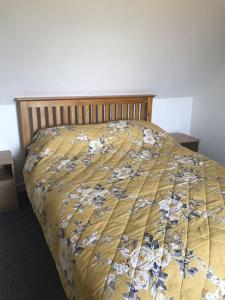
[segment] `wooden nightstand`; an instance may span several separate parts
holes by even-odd
[[[173,133],[169,134],[176,140],[176,142],[185,147],[193,151],[198,152],[198,149],[200,140],[194,137],[181,133]]]
[[[18,207],[17,197],[16,190],[14,172],[14,165],[12,156],[10,151],[0,151],[0,213],[8,211],[17,209]]]

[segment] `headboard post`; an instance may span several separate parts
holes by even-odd
[[[151,96],[147,97],[147,121],[151,121],[152,115],[152,108],[153,98],[154,97]]]
[[[20,98],[16,99],[17,103],[21,137],[22,144],[25,150],[30,143],[34,134],[40,129],[56,126],[67,125],[75,125],[79,124],[83,125],[88,124],[92,124],[118,120],[144,120],[151,121],[152,109],[153,95],[131,95],[127,96],[124,95],[120,96],[104,96],[82,97],[47,97],[25,98]]]
[[[22,141],[22,142],[24,149],[25,149],[28,144],[29,146],[30,140],[30,124],[29,117],[28,102],[24,101],[19,101],[21,102],[17,102],[19,115],[20,116],[19,121],[21,125],[21,129],[22,137],[21,135]]]

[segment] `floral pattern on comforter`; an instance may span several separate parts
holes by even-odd
[[[64,288],[69,299],[83,300],[87,299],[164,300],[187,299],[225,299],[225,208],[224,204],[225,190],[225,168],[217,163],[178,145],[168,134],[155,125],[142,121],[118,121],[104,124],[60,127],[42,130],[35,137],[27,158],[24,170],[25,181],[29,197],[42,228],[55,261]]]

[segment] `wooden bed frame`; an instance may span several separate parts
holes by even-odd
[[[116,96],[82,97],[55,97],[21,98],[16,99],[18,111],[21,139],[22,145],[24,149],[30,144],[33,136],[39,129],[50,127],[65,125],[90,124],[100,123],[117,120],[144,120],[151,121],[152,109],[153,95],[135,95],[131,96]]]

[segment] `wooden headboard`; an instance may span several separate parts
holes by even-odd
[[[49,127],[65,125],[88,124],[102,123],[113,120],[144,120],[151,121],[152,109],[153,95],[136,95],[132,96],[116,96],[82,97],[58,97],[24,98],[16,98],[20,128],[22,145],[25,149],[30,143],[34,134],[40,129]]]

